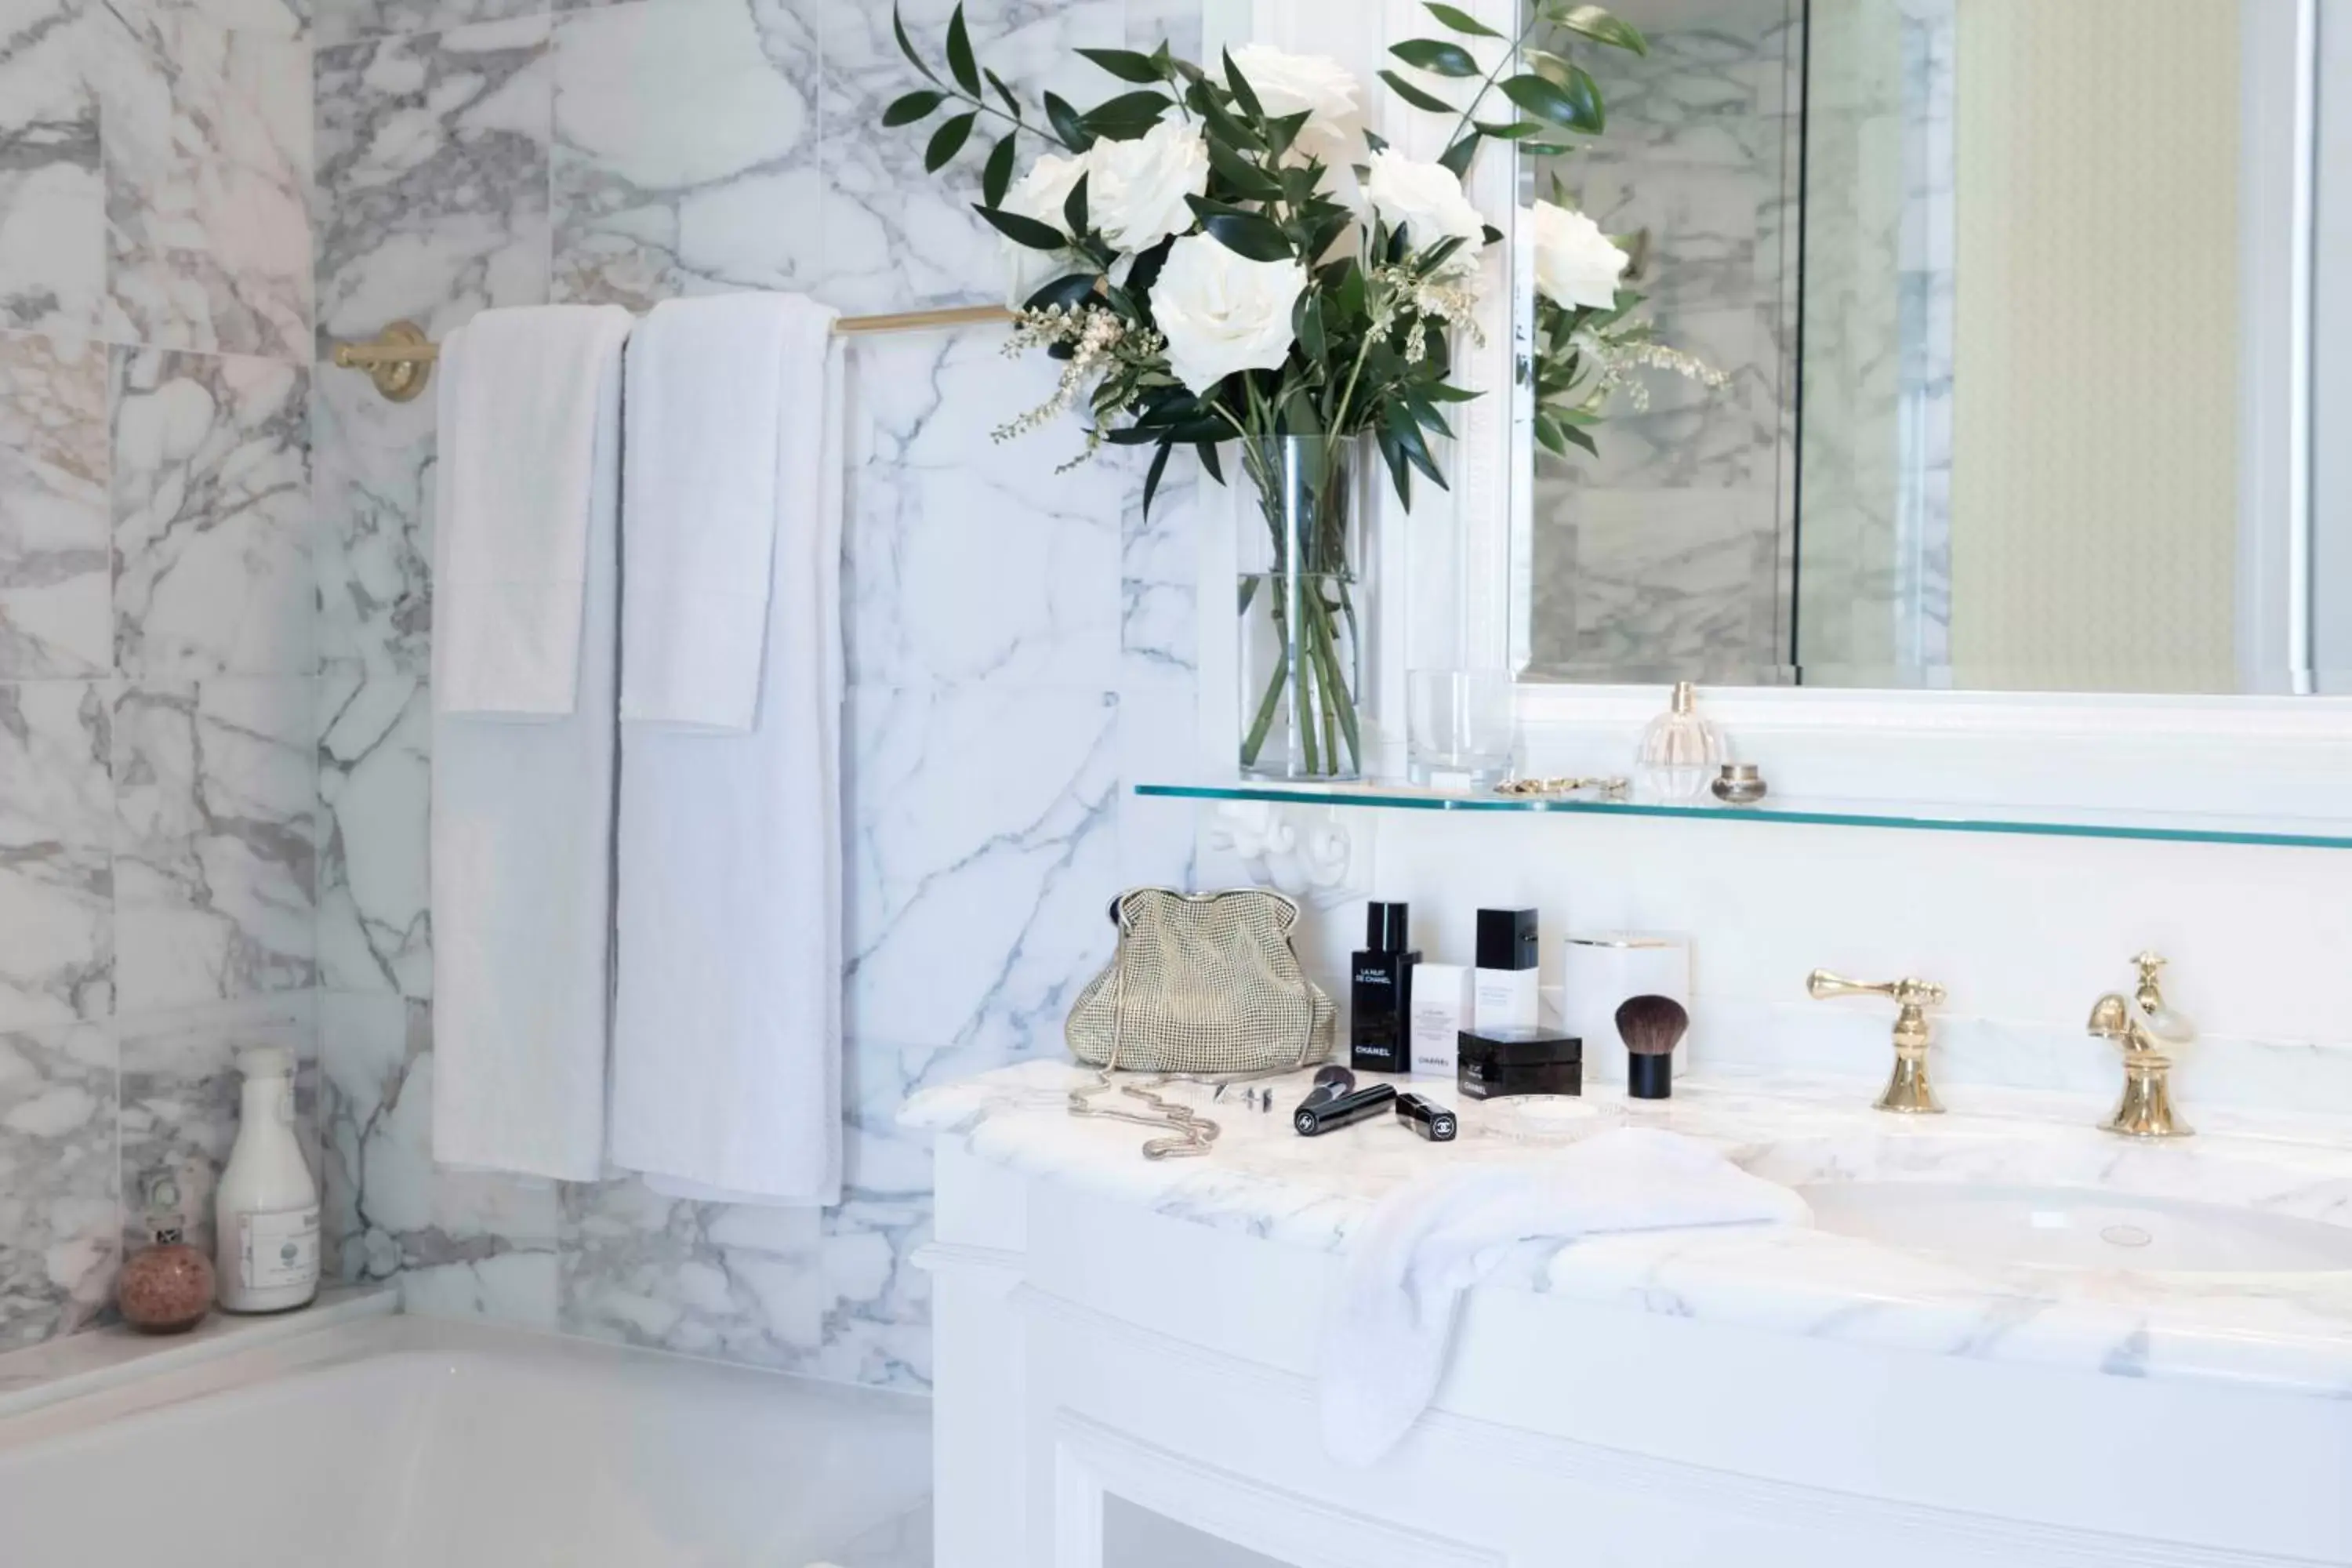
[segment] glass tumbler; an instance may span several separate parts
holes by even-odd
[[[1410,781],[1424,787],[1466,792],[1489,790],[1506,781],[1511,774],[1514,750],[1513,679],[1505,670],[1424,669],[1408,672],[1408,762]]]

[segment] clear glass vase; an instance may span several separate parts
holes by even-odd
[[[1256,504],[1255,524],[1244,517],[1239,560],[1240,769],[1246,776],[1295,781],[1345,781],[1362,778],[1369,738],[1360,700],[1363,581],[1360,573],[1365,481],[1375,468],[1366,441],[1279,436],[1243,443],[1243,461]]]

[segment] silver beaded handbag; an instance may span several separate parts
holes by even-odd
[[[1165,889],[1137,889],[1118,896],[1110,908],[1119,938],[1112,961],[1079,994],[1066,1023],[1066,1037],[1076,1058],[1098,1069],[1093,1080],[1069,1092],[1071,1114],[1127,1121],[1163,1131],[1141,1149],[1150,1160],[1205,1155],[1220,1134],[1219,1124],[1160,1093],[1176,1078],[1227,1080],[1286,1072],[1321,1062],[1331,1053],[1337,1011],[1328,995],[1306,978],[1290,941],[1299,912],[1294,900],[1263,889],[1190,895]],[[1120,1086],[1120,1099],[1141,1104],[1140,1111],[1095,1103],[1120,1069],[1148,1076]]]
[[[1202,894],[1140,888],[1121,894],[1111,906],[1119,938],[1112,962],[1079,994],[1066,1025],[1066,1041],[1078,1061],[1103,1069],[1224,1078],[1293,1070],[1325,1060],[1332,1047],[1336,1010],[1328,995],[1306,978],[1290,941],[1299,907],[1282,894],[1255,889]]]

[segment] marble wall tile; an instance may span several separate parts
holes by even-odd
[[[892,685],[981,679],[1104,686],[1119,653],[1120,504],[1129,481],[1111,457],[1058,475],[1084,439],[1074,426],[1059,424],[1005,444],[992,440],[992,429],[1016,411],[1046,400],[1055,379],[1050,361],[1006,362],[994,332],[912,335],[858,343],[854,353],[852,478],[845,501],[850,675],[855,683]]]
[[[311,338],[311,259],[307,203],[312,176],[309,48],[299,40],[226,29],[190,10],[108,10],[97,56],[104,121],[108,266],[107,335],[117,341],[309,362]]]
[[[319,1143],[317,1033],[313,997],[303,994],[121,1021],[117,1025],[121,1070],[120,1143],[124,1238],[132,1247],[147,1240],[147,1211],[156,1178],[168,1175],[177,1186],[185,1239],[210,1254],[215,1245],[214,1205],[218,1178],[234,1146],[240,1118],[241,1082],[236,1053],[248,1046],[283,1046],[296,1055],[298,1132],[315,1178],[321,1166]]]
[[[321,48],[367,38],[414,37],[468,26],[542,15],[548,8],[544,0],[308,0],[313,12],[313,36]]]
[[[105,211],[98,100],[84,64],[93,11],[87,0],[0,0],[0,326],[86,331],[97,325],[104,284]]]
[[[43,682],[0,687],[0,1028],[103,1018],[111,1011],[113,986],[110,725],[110,689],[101,683]]]
[[[114,716],[116,985],[119,1008],[130,1014],[304,989],[314,982],[315,682],[306,679],[225,679],[181,687],[133,687],[121,695]]]
[[[1055,1048],[1066,1005],[1109,951],[1111,931],[1104,912],[1116,883],[1116,697],[1105,690],[1012,688],[995,683],[922,689],[856,688],[851,693],[849,786],[855,807],[848,868],[849,1032],[855,1037],[931,1042],[979,1049],[995,1061]]]
[[[110,671],[113,660],[108,489],[107,353],[90,342],[0,332],[0,679],[85,676]]]
[[[351,662],[373,672],[424,674],[430,667],[432,490],[436,450],[434,404],[429,395],[405,404],[385,400],[364,375],[323,367],[315,377],[311,407],[313,526],[311,542],[317,582],[317,640],[322,663]]]
[[[818,1211],[681,1201],[662,1196],[634,1178],[593,1184],[566,1183],[562,1188],[561,1325],[565,1331],[604,1340],[769,1367],[793,1368],[821,1343],[824,1324],[817,1256],[821,1237]]]
[[[103,1027],[87,1025],[0,1034],[0,1351],[15,1349],[89,1325],[110,1300],[120,1242],[116,1142],[116,1053],[112,1037]]]
[[[559,1204],[554,1184],[436,1167],[431,1150],[432,1044],[429,1005],[394,997],[327,994],[320,999],[328,1267],[350,1282],[398,1278],[408,1310],[552,1330],[557,1321]]]
[[[317,923],[319,984],[331,991],[425,998],[432,988],[428,883],[431,719],[429,694],[424,678],[340,662],[330,666],[320,680],[319,779],[321,835]]]
[[[824,258],[818,295],[849,311],[879,311],[1000,297],[1005,286],[998,238],[970,208],[979,191],[979,170],[1003,123],[988,118],[951,171],[930,176],[922,169],[929,127],[882,128],[880,119],[888,103],[922,83],[892,38],[890,7],[856,0],[800,0],[819,19],[824,39]],[[980,58],[1024,94],[1035,117],[1041,91],[1050,88],[1076,102],[1092,103],[1110,95],[1111,79],[1074,52],[1080,47],[1124,47],[1128,23],[1121,0],[1000,0],[969,8],[970,29]],[[953,0],[913,0],[903,7],[908,31],[936,66]],[[1022,155],[1024,164],[1046,146],[1031,138]]]
[[[320,354],[335,340],[370,337],[393,320],[415,320],[437,342],[480,308],[538,304],[547,300],[550,237],[548,187],[553,89],[549,22],[541,16],[324,48],[317,58],[318,262]],[[372,396],[365,378],[349,377]]]
[[[817,128],[818,35],[802,0],[664,0],[664,4],[570,13],[556,21],[553,297],[572,302],[616,302],[640,310],[667,297],[754,289],[806,289],[814,279],[822,239]]]
[[[1200,62],[1203,52],[1202,0],[1126,0],[1127,47],[1149,53],[1166,42],[1176,58]]]
[[[184,680],[224,675],[301,675],[314,668],[316,601],[310,547],[309,371],[299,365],[240,356],[119,349],[112,352],[111,456],[117,664],[126,675],[143,679]]]

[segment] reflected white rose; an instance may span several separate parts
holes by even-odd
[[[1539,200],[1532,208],[1536,287],[1539,294],[1563,307],[1607,309],[1613,306],[1618,287],[1630,259],[1586,215]]]
[[[1257,96],[1268,117],[1279,119],[1307,111],[1310,117],[1294,144],[1294,152],[1320,160],[1329,168],[1341,171],[1358,161],[1365,147],[1360,83],[1342,64],[1328,57],[1292,54],[1265,44],[1250,43],[1231,50],[1234,65]]]
[[[1203,233],[1177,240],[1150,296],[1159,330],[1167,338],[1169,364],[1178,379],[1197,395],[1207,395],[1223,378],[1238,371],[1279,369],[1295,342],[1292,313],[1309,279],[1306,267],[1295,259],[1264,263],[1244,258],[1213,237]]]
[[[1087,154],[1089,221],[1115,248],[1131,255],[1146,251],[1171,237],[1191,230],[1197,221],[1185,198],[1206,195],[1210,174],[1208,146],[1198,128],[1181,121],[1166,120],[1136,141],[1098,141]]]
[[[1044,222],[1059,230],[1066,228],[1064,211],[1068,196],[1088,168],[1084,158],[1043,154],[1030,171],[1007,192],[1001,210]],[[1006,238],[1000,241],[1007,276],[1008,307],[1017,310],[1043,286],[1074,269],[1066,256],[1033,249]]]
[[[1460,271],[1475,271],[1486,228],[1484,217],[1468,199],[1459,178],[1440,163],[1412,161],[1389,150],[1372,155],[1364,194],[1391,229],[1404,228],[1415,251],[1425,251],[1447,238],[1459,237],[1465,243],[1455,258]]]

